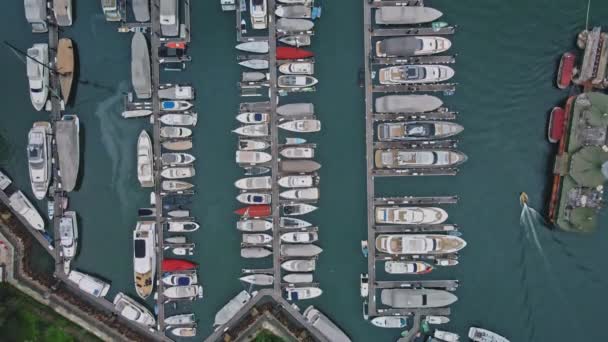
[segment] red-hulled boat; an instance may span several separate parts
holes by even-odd
[[[559,67],[557,77],[557,87],[561,89],[567,88],[570,84],[572,79],[574,66],[575,66],[575,62],[576,58],[574,54],[570,52],[565,52],[562,56]]]
[[[565,117],[565,112],[563,108],[559,107],[554,107],[551,112],[550,117],[548,131],[548,139],[551,143],[555,143],[559,141],[562,137],[564,133]]]
[[[313,53],[307,50],[302,49],[294,47],[276,47],[276,56],[277,60],[301,59],[313,57],[314,55]]]
[[[177,49],[185,49],[186,47],[186,43],[182,42],[169,42],[164,45],[168,48]]]
[[[163,272],[168,272],[188,270],[195,269],[197,266],[197,264],[190,261],[181,259],[177,259],[165,258],[162,263],[162,268]]]
[[[250,206],[244,207],[239,209],[235,211],[235,213],[242,216],[253,217],[267,217],[271,215],[271,206],[269,205],[252,205]]]

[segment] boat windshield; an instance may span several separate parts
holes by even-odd
[[[138,258],[144,258],[146,255],[146,241],[142,239],[137,239],[134,241],[134,245],[135,257]]]
[[[43,161],[42,152],[42,147],[39,145],[28,145],[27,152],[28,150],[28,161],[32,164],[37,164],[42,162]]]
[[[254,120],[257,121],[262,121],[263,119],[263,115],[260,113],[255,113],[254,116]]]
[[[426,137],[432,135],[433,128],[434,126],[430,124],[411,124],[406,126],[406,132],[407,136],[418,137]]]
[[[424,79],[426,75],[426,72],[424,68],[423,68],[415,66],[411,67],[405,67],[403,70],[403,78],[407,80],[417,80]]]

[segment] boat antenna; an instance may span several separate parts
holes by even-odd
[[[586,21],[585,30],[588,31],[589,16],[590,10],[591,0],[588,0],[588,3],[586,17]]]

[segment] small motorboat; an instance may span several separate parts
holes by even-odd
[[[451,79],[455,73],[451,67],[443,65],[403,65],[399,66],[395,66],[379,69],[378,73],[379,77],[379,83],[384,85],[407,84],[433,83],[442,82]]]
[[[310,35],[289,35],[291,36],[286,36],[279,38],[280,42],[288,45],[297,47],[304,46],[308,46],[311,44],[311,40]]]
[[[449,235],[433,234],[378,234],[375,241],[376,249],[378,252],[396,255],[450,254],[458,252],[467,245],[466,241],[459,237]]]
[[[188,190],[194,187],[194,185],[190,183],[184,181],[174,180],[164,180],[166,181],[162,181],[161,186],[162,190],[167,191],[176,192],[181,191]]]
[[[241,248],[241,257],[246,258],[264,258],[270,256],[272,253],[272,251],[262,247],[247,247],[245,248]]]
[[[242,237],[242,243],[247,244],[260,245],[264,245],[270,243],[273,239],[272,235],[266,234],[257,233],[255,234],[243,234]]]
[[[184,244],[188,243],[187,240],[188,239],[184,236],[172,236],[164,239],[164,243],[167,244],[171,245],[172,244]]]
[[[279,178],[278,183],[281,187],[288,188],[306,188],[314,186],[318,184],[318,177],[311,175],[289,175],[291,176],[286,176]]]
[[[236,49],[241,51],[255,53],[259,53],[263,54],[269,52],[269,45],[268,41],[254,41],[250,42],[247,42],[239,44],[235,46]]]
[[[303,189],[295,189],[284,191],[279,194],[281,198],[295,200],[302,200],[315,201],[319,199],[319,188],[305,188]]]
[[[161,128],[160,132],[160,136],[164,138],[183,138],[190,137],[192,134],[192,130],[188,128],[183,127],[167,126],[166,126]]]
[[[284,294],[285,298],[289,301],[293,301],[309,299],[316,298],[322,294],[322,289],[315,287],[289,287],[284,289]]]
[[[196,327],[175,327],[177,328],[172,328],[170,331],[173,335],[181,337],[192,337],[196,336],[197,332]]]
[[[270,205],[251,205],[246,207],[245,207],[235,210],[234,213],[241,216],[246,217],[267,217],[271,215],[272,213],[272,209]]]
[[[277,80],[277,86],[284,88],[298,88],[309,87],[313,86],[318,83],[317,79],[311,76],[295,75],[280,75]]]
[[[169,326],[187,325],[191,325],[196,323],[195,315],[193,314],[178,314],[180,315],[176,315],[170,316],[165,318],[165,323]]]
[[[52,170],[51,166],[53,158],[52,153],[53,144],[51,143],[52,135],[52,128],[50,122],[39,122],[34,123],[27,136],[28,142],[26,149],[29,174],[32,191],[36,199],[41,200],[46,196],[52,176]]]
[[[306,19],[311,18],[312,14],[312,7],[304,5],[294,5],[290,6],[278,6],[275,11],[275,15],[279,17],[285,18],[300,19]]]
[[[304,220],[296,218],[286,217],[282,217],[280,218],[280,222],[279,224],[281,228],[285,228],[294,229],[304,228],[312,226],[312,224]]]
[[[163,99],[174,100],[193,100],[195,97],[195,92],[193,87],[185,85],[184,86],[178,85],[165,85],[158,90],[158,94],[159,98]]]
[[[260,232],[270,230],[273,226],[272,222],[266,220],[256,219],[250,219],[252,220],[246,219],[248,220],[243,220],[237,221],[236,228],[241,231],[254,232]]]
[[[294,62],[290,63],[283,64],[279,66],[279,71],[284,74],[289,75],[314,75],[314,64],[310,62]]]
[[[434,268],[429,264],[424,262],[416,261],[385,261],[385,271],[390,274],[425,274],[431,272]]]
[[[285,144],[288,145],[298,145],[306,143],[306,139],[297,137],[289,137],[285,138]]]
[[[488,330],[476,327],[471,327],[468,332],[468,336],[472,341],[477,342],[509,342],[508,339],[498,334]]]
[[[239,122],[246,124],[256,124],[267,123],[269,120],[269,115],[266,113],[244,113],[237,115],[236,118]]]
[[[407,322],[408,316],[380,316],[372,319],[371,322],[375,326],[383,328],[398,328],[402,329],[407,326]]]
[[[428,324],[438,325],[439,324],[445,324],[450,322],[450,320],[448,317],[444,316],[427,316],[426,315],[425,320]]]
[[[191,139],[175,139],[171,140],[161,142],[162,147],[168,150],[177,151],[184,151],[192,149],[193,145]]]
[[[319,208],[309,204],[299,203],[292,203],[290,204],[286,204],[282,205],[282,214],[286,216],[295,216],[304,215],[309,213]]]
[[[118,293],[114,298],[113,302],[115,310],[122,316],[127,319],[140,324],[151,327],[155,325],[156,323],[154,316],[145,308],[145,306],[137,302],[131,298],[122,293]]]
[[[245,151],[262,150],[266,149],[271,146],[268,142],[260,140],[246,139],[240,139],[238,143],[238,146],[239,150]]]
[[[49,61],[48,44],[44,43],[45,44],[34,44],[33,47],[27,50],[26,67],[27,75],[29,83],[29,92],[31,101],[34,107],[37,111],[41,111],[44,107],[46,103],[49,91]]]
[[[195,169],[192,167],[168,167],[170,168],[163,169],[161,172],[161,176],[168,179],[176,179],[189,178],[194,176],[195,174]]]
[[[137,294],[143,299],[147,298],[152,292],[154,287],[156,272],[156,253],[154,249],[156,242],[155,221],[138,221],[133,232],[133,257],[134,279]]]
[[[237,150],[235,153],[235,159],[236,163],[243,164],[248,164],[252,165],[266,163],[272,160],[271,154],[265,152],[255,151],[249,151]]]
[[[242,75],[242,79],[241,77],[242,82],[257,82],[262,81],[267,79],[267,75],[265,73],[259,72],[243,72]]]
[[[166,114],[162,115],[159,119],[162,123],[166,125],[187,126],[195,126],[197,122],[197,116],[196,112],[191,114]]]
[[[363,298],[367,298],[369,295],[369,275],[364,273],[361,273],[360,276],[360,296]]]
[[[450,342],[458,342],[460,339],[458,334],[451,332],[444,331],[437,329],[434,332],[433,336],[441,340],[441,341]]]
[[[203,290],[202,286],[198,285],[189,285],[187,286],[177,286],[169,287],[164,290],[163,295],[167,298],[171,300],[187,299],[202,298],[203,296]]]
[[[197,264],[187,260],[179,259],[164,258],[162,262],[162,272],[173,272],[189,270],[195,269],[197,266]]]
[[[194,285],[198,283],[197,273],[167,273],[162,275],[162,281],[165,285],[172,286],[183,286]]]
[[[249,167],[244,167],[245,173],[244,171],[244,175],[249,176],[256,176],[264,174],[270,172],[270,168],[261,166],[247,166]]]
[[[105,297],[108,292],[111,285],[99,279],[87,274],[73,270],[68,273],[68,279],[78,286],[81,290],[93,296],[98,298]]]
[[[250,274],[252,275],[247,275],[240,278],[241,281],[251,284],[261,286],[269,286],[273,284],[274,280],[274,276],[266,274]]]
[[[317,132],[321,130],[321,122],[318,120],[290,120],[292,121],[287,121],[278,125],[278,127],[288,131],[304,133]]]
[[[379,149],[375,151],[374,162],[377,168],[399,169],[418,168],[438,168],[453,167],[462,164],[467,160],[467,156],[462,152],[451,150],[405,149]]]
[[[187,165],[192,163],[195,161],[195,157],[193,155],[186,153],[163,153],[161,156],[161,160],[163,165]]]
[[[152,111],[147,109],[137,109],[133,110],[123,111],[121,115],[122,115],[123,118],[133,118],[150,116],[152,113]]]
[[[242,190],[270,190],[272,187],[272,180],[270,176],[263,176],[259,177],[249,177],[240,179],[235,182],[236,187]]]
[[[233,132],[243,136],[256,137],[261,137],[268,136],[269,132],[269,128],[267,124],[256,124],[254,125],[247,125],[236,128],[238,129],[233,130]]]
[[[183,100],[164,100],[166,101],[161,101],[161,110],[166,111],[184,111],[189,109],[193,107],[193,105],[191,102]]]
[[[304,257],[308,258],[310,257],[314,257],[320,254],[323,250],[319,247],[313,244],[281,244],[280,250],[281,256],[290,257]]]
[[[250,0],[250,4],[249,8],[251,20],[251,24],[253,29],[267,29],[267,0]]]
[[[240,65],[247,68],[255,70],[262,70],[267,69],[269,68],[269,64],[268,60],[258,59],[249,59],[251,60],[246,60],[238,63]]]
[[[236,199],[241,203],[248,204],[270,204],[272,198],[271,194],[267,193],[242,193],[238,195],[237,195]]]
[[[65,211],[63,216],[60,219],[59,228],[61,252],[64,260],[64,272],[66,275],[70,273],[70,263],[77,253],[78,239],[78,229],[76,213],[73,211]]]
[[[281,266],[284,270],[291,272],[313,272],[316,268],[316,259],[295,259],[293,260],[289,260],[282,263]]]
[[[302,19],[295,19],[281,18],[277,20],[277,30],[284,33],[298,33],[305,32],[310,30],[314,27],[314,23],[310,20]]]
[[[310,58],[314,56],[313,52],[307,50],[294,47],[277,47],[276,54],[277,60],[290,60],[303,59]]]
[[[285,148],[280,151],[280,155],[287,158],[296,159],[309,159],[314,157],[314,148],[306,147],[289,147]]]
[[[548,132],[548,140],[552,143],[557,143],[563,136],[565,132],[565,123],[566,119],[565,110],[560,107],[554,107],[551,112],[549,121]]]
[[[198,230],[201,226],[197,223],[192,221],[171,221],[169,222],[168,223],[168,231],[171,232],[190,232]]]
[[[557,79],[556,83],[558,88],[563,89],[567,88],[571,83],[575,66],[576,58],[574,54],[570,52],[566,52],[561,57],[558,71],[557,75]]]
[[[313,281],[313,274],[311,273],[293,273],[283,276],[283,281],[292,284],[312,283]]]
[[[318,240],[318,232],[288,232],[290,233],[285,233],[280,236],[281,241],[288,243],[310,243],[314,242]]]

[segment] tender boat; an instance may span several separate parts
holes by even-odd
[[[287,121],[278,125],[278,127],[288,131],[306,133],[313,132],[317,132],[321,130],[321,122],[318,120],[293,120],[291,121]]]
[[[242,75],[242,81],[245,82],[257,82],[262,81],[267,79],[267,75],[265,73],[259,72],[243,72]]]
[[[193,105],[191,102],[184,100],[163,100],[165,101],[161,101],[161,110],[166,111],[184,111],[189,109],[193,107]]]
[[[71,39],[67,38],[63,38],[59,40],[57,50],[57,56],[56,69],[59,76],[62,98],[63,96],[64,103],[68,103],[70,99],[70,94],[71,92],[74,74],[74,58],[73,43]]]
[[[360,273],[360,295],[362,298],[366,298],[369,297],[369,275],[367,274],[362,273],[361,275]]]
[[[168,326],[187,325],[191,325],[196,323],[195,315],[193,314],[178,314],[180,315],[176,315],[170,316],[165,318],[165,322]]]
[[[190,126],[195,126],[197,122],[197,113],[192,113],[190,114],[166,114],[162,115],[159,119],[163,124],[167,125]]]
[[[288,216],[295,216],[304,215],[309,213],[317,209],[318,208],[314,206],[309,204],[299,203],[293,203],[291,204],[286,204],[282,205],[282,214]]]
[[[314,157],[314,148],[306,147],[289,147],[285,148],[280,151],[280,155],[287,158],[296,159],[309,159]]]
[[[216,313],[214,321],[214,326],[220,326],[226,323],[251,299],[251,295],[246,291],[242,291],[233,298]]]
[[[162,190],[174,192],[187,190],[192,188],[195,186],[192,184],[184,181],[172,180],[164,180],[166,181],[162,181],[161,186]]]
[[[380,84],[390,85],[397,84],[406,84],[433,83],[442,82],[448,80],[454,76],[454,70],[450,67],[442,65],[401,65],[378,69],[380,70],[378,71]]]
[[[488,330],[476,327],[470,327],[468,334],[469,339],[476,342],[509,342],[508,339],[498,334]]]
[[[313,272],[316,268],[316,259],[296,259],[294,260],[289,260],[282,263],[281,266],[284,270],[292,272]]]
[[[78,271],[73,270],[68,273],[68,279],[78,286],[79,289],[95,297],[100,298],[106,296],[110,288],[110,284],[107,283],[97,278],[92,276]]]
[[[296,218],[286,217],[281,217],[279,223],[280,227],[285,228],[293,229],[300,228],[304,228],[312,226],[312,224],[304,220]]]
[[[444,316],[427,316],[426,315],[425,320],[428,324],[433,324],[437,325],[438,324],[445,324],[451,321],[450,320],[448,317]]]
[[[270,176],[262,176],[260,177],[253,177],[243,178],[236,181],[235,184],[236,187],[242,190],[270,190],[272,187],[272,180]]]
[[[195,174],[195,169],[192,167],[168,167],[170,168],[163,169],[161,172],[161,176],[168,179],[175,179],[190,178],[194,176]]]
[[[195,92],[193,87],[189,86],[171,85],[172,86],[167,86],[158,90],[158,95],[160,99],[177,100],[193,100],[195,97]]]
[[[310,20],[302,19],[295,19],[281,18],[277,20],[277,31],[287,33],[298,33],[305,32],[310,30],[314,27],[314,23]]]
[[[313,277],[312,273],[292,273],[284,276],[283,277],[283,281],[291,284],[306,283],[312,283],[313,281]]]
[[[311,103],[290,103],[292,104],[287,104],[277,107],[277,114],[287,117],[310,116],[314,115],[315,111],[314,110],[314,105]]]
[[[154,186],[153,163],[154,158],[152,150],[152,143],[150,137],[146,131],[142,130],[140,134],[138,139],[137,150],[137,171],[138,179],[142,187],[150,187]]]
[[[49,91],[49,63],[48,44],[35,44],[27,50],[26,67],[27,74],[29,85],[29,92],[31,101],[34,107],[37,111],[41,111],[44,107],[46,103]]]
[[[137,22],[146,22],[150,20],[149,0],[134,0],[131,2],[133,13]]]
[[[383,328],[398,328],[402,329],[407,326],[407,322],[408,316],[380,316],[372,319],[371,322],[375,326]]]
[[[176,139],[174,140],[170,140],[162,142],[162,147],[168,150],[177,151],[184,151],[189,150],[193,147],[192,140],[190,139]]]
[[[315,287],[288,287],[283,290],[285,298],[289,301],[294,301],[301,300],[310,299],[318,297],[322,294],[322,289]]]
[[[269,250],[261,247],[247,247],[245,248],[241,248],[241,257],[246,258],[264,258],[270,256],[273,252]]]
[[[187,165],[192,163],[195,161],[195,157],[193,155],[186,153],[163,153],[161,156],[161,160],[163,165]]]
[[[191,270],[196,268],[197,264],[187,260],[180,259],[176,259],[164,258],[162,264],[162,272],[174,272],[178,271]]]
[[[458,134],[464,130],[464,127],[456,123],[444,121],[410,121],[406,122],[398,122],[382,123],[378,124],[377,129],[378,141],[398,141],[421,140],[444,139]]]
[[[281,187],[290,188],[305,188],[317,185],[318,183],[318,177],[310,175],[292,175],[290,176],[286,176],[279,178],[278,183]]]
[[[160,17],[161,35],[167,37],[174,37],[179,35],[179,0],[160,0],[159,19]]]
[[[271,154],[265,152],[255,151],[247,151],[237,150],[235,153],[235,159],[236,163],[243,164],[248,164],[253,165],[257,164],[266,163],[272,160]]]
[[[266,113],[244,113],[237,115],[236,118],[239,122],[246,124],[256,124],[267,123],[269,120],[269,115]]]
[[[296,243],[305,244],[314,242],[318,240],[318,232],[288,232],[290,233],[285,233],[280,236],[281,241],[288,243]]]
[[[430,7],[414,6],[384,6],[377,9],[375,13],[375,24],[392,25],[396,25],[419,24],[431,22],[439,18],[443,15],[442,12]]]
[[[319,255],[323,250],[319,247],[313,244],[281,244],[280,250],[281,256],[290,257],[313,257]]]
[[[318,83],[317,79],[311,76],[293,75],[280,75],[277,80],[277,86],[285,88],[295,88],[310,87]]]
[[[279,46],[276,50],[276,56],[277,60],[290,60],[303,59],[310,58],[314,56],[313,52],[307,50],[294,47],[285,47]]]
[[[415,261],[385,261],[385,271],[390,274],[425,274],[431,272],[433,269],[432,265],[425,262]]]
[[[244,139],[240,139],[238,145],[239,150],[247,151],[258,150],[262,150],[267,148],[271,146],[268,142],[260,140]]]
[[[244,276],[239,279],[242,281],[251,284],[261,286],[268,286],[272,285],[274,281],[274,277],[272,275],[264,274],[253,274],[245,276]]]
[[[247,68],[255,70],[261,70],[268,69],[269,65],[268,60],[258,59],[249,59],[251,60],[246,60],[238,63],[240,65]]]
[[[160,136],[164,138],[183,138],[190,137],[192,134],[192,130],[188,128],[183,127],[167,126],[166,126],[161,128],[160,132]]]
[[[241,51],[255,53],[268,53],[269,51],[269,45],[268,41],[254,41],[252,42],[247,42],[239,44],[235,46],[236,49]]]
[[[300,19],[306,19],[311,18],[312,10],[311,6],[301,5],[294,5],[290,6],[278,6],[275,11],[275,15],[279,17],[285,18]]]
[[[234,213],[241,216],[246,217],[267,217],[271,215],[272,214],[272,210],[271,206],[267,205],[252,205],[245,207],[235,210]]]
[[[249,7],[251,20],[251,24],[253,29],[267,29],[267,0],[250,0],[250,5]]]
[[[243,234],[242,237],[242,243],[247,244],[258,245],[262,245],[270,243],[273,239],[272,235],[266,234],[261,234],[257,233],[259,234]]]
[[[244,175],[249,176],[256,176],[264,174],[265,174],[271,171],[269,167],[257,166],[246,166],[248,167],[244,167]]]
[[[141,304],[137,302],[131,298],[122,293],[118,293],[115,297],[113,301],[114,307],[117,312],[122,316],[127,319],[133,321],[142,325],[151,327],[155,326],[156,322],[154,316]]]
[[[192,221],[171,221],[169,222],[168,223],[168,231],[171,232],[190,232],[198,230],[201,226],[197,223]]]
[[[304,46],[308,46],[311,44],[311,40],[309,35],[292,35],[290,36],[286,36],[279,38],[280,42],[285,44],[297,47]]]
[[[442,100],[437,97],[429,95],[387,95],[375,99],[375,112],[380,113],[419,113],[432,111],[440,108],[443,104]]]
[[[145,299],[150,295],[153,289],[154,285],[156,269],[156,253],[155,248],[156,244],[155,221],[138,221],[133,233],[134,263],[134,275],[136,291],[141,298]]]
[[[565,129],[564,130],[565,125],[566,117],[564,108],[558,107],[554,107],[551,112],[550,117],[548,129],[548,140],[552,143],[557,143],[563,137]]]
[[[382,304],[395,308],[426,308],[443,307],[448,306],[457,301],[458,298],[453,294],[447,291],[430,289],[383,289],[381,292],[381,300]]]
[[[284,191],[279,194],[281,198],[287,199],[298,200],[307,200],[314,201],[319,199],[319,188],[306,188],[304,189],[296,189]]]
[[[271,194],[267,193],[241,193],[236,197],[237,201],[238,201],[245,204],[270,204],[272,198]]]
[[[405,57],[437,54],[447,51],[451,46],[451,41],[447,38],[435,36],[412,36],[408,37],[397,37],[384,39],[376,42],[376,57]]]
[[[441,341],[450,342],[458,342],[460,339],[459,335],[455,333],[451,332],[444,331],[437,329],[436,329],[433,336],[441,340]]]
[[[283,64],[279,66],[279,71],[284,74],[289,75],[314,75],[314,63],[308,62],[294,62],[290,63]]]
[[[131,69],[132,85],[138,99],[147,99],[151,98],[151,77],[150,60],[148,44],[146,39],[142,32],[135,32],[132,39],[131,52]]]
[[[268,136],[269,132],[269,128],[267,124],[256,124],[254,125],[250,125],[242,126],[234,130],[233,131],[233,132],[243,136],[256,137],[261,137]]]
[[[163,295],[169,299],[177,300],[182,299],[186,299],[203,298],[203,287],[200,285],[189,285],[187,286],[175,286],[166,288],[163,292]]]
[[[428,234],[379,234],[376,238],[376,248],[379,252],[398,255],[404,254],[409,255],[416,254],[446,254],[455,253],[462,249],[466,246],[466,242],[462,238],[450,235]]]
[[[165,285],[172,286],[183,286],[194,285],[198,283],[197,273],[166,273],[168,274],[163,274],[162,281]]]
[[[68,275],[70,262],[75,256],[77,252],[78,238],[78,229],[76,213],[73,211],[66,211],[60,219],[59,228],[60,242],[62,254],[64,261],[64,272]]]
[[[35,198],[41,200],[45,197],[52,177],[51,168],[52,153],[51,136],[52,131],[50,123],[46,122],[35,122],[29,132],[28,135],[27,156],[31,187]]]
[[[196,336],[197,332],[196,327],[175,327],[177,328],[172,328],[170,331],[173,335],[181,337],[192,337]]]
[[[378,168],[420,168],[453,167],[463,163],[468,159],[465,155],[459,151],[447,150],[413,150],[381,149],[375,151],[375,166]]]
[[[440,224],[446,221],[448,217],[448,215],[446,211],[440,208],[434,207],[393,207],[377,206],[375,209],[376,219],[376,223],[381,224],[418,225]]]
[[[571,83],[575,66],[576,58],[574,54],[570,52],[566,52],[561,57],[558,71],[557,75],[557,79],[556,83],[558,88],[563,89],[567,88]]]
[[[133,110],[123,111],[122,114],[121,114],[123,118],[133,118],[150,116],[153,112],[151,110],[143,109],[135,109],[137,110]]]
[[[321,168],[321,164],[315,161],[309,160],[283,160],[279,162],[279,168],[280,172],[291,173],[295,172],[296,173],[304,173],[315,172]]]
[[[249,220],[243,220],[237,221],[236,228],[241,231],[254,232],[260,232],[270,230],[273,226],[272,222],[264,220],[258,219],[253,219]]]
[[[304,318],[315,328],[325,336],[328,341],[335,342],[351,342],[351,339],[334,323],[326,316],[321,312],[312,306],[309,306],[303,313]]]

